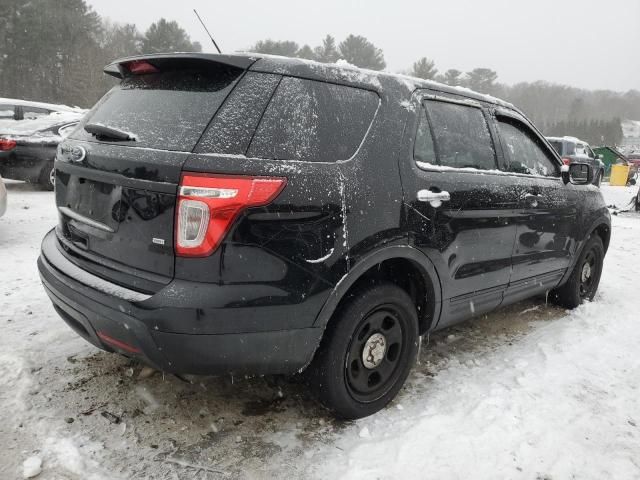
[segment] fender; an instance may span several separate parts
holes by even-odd
[[[611,224],[610,215],[601,215],[591,223],[588,229],[586,229],[586,233],[580,242],[572,259],[570,264],[558,285],[559,286],[563,285],[569,278],[574,268],[577,261],[581,254],[587,239],[588,239],[600,225],[605,225],[609,228],[609,232],[611,232]],[[605,245],[605,254],[606,252],[607,245]]]
[[[395,245],[382,248],[364,257],[353,266],[349,271],[336,285],[316,317],[313,326],[324,328],[328,323],[339,303],[358,279],[372,267],[386,260],[398,258],[411,260],[418,264],[432,284],[435,296],[434,315],[432,325],[437,325],[441,313],[442,295],[442,288],[440,280],[435,268],[430,259],[420,251],[408,245]]]

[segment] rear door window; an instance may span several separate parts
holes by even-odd
[[[542,142],[530,129],[520,122],[516,120],[504,117],[498,118],[498,127],[505,156],[507,163],[507,171],[524,174],[559,177],[559,172],[557,163],[549,150],[544,146]]]
[[[549,142],[559,155],[563,155],[562,148],[562,141],[549,141]]]
[[[379,97],[373,92],[351,87],[291,77],[283,77],[273,97],[262,118],[248,151],[247,156],[271,159],[286,159],[319,162],[332,162],[348,159],[354,155],[362,142],[372,122],[379,104]]]
[[[484,170],[497,169],[496,157],[488,125],[481,109],[477,107],[440,101],[426,101],[427,111],[431,121],[438,160],[438,165],[457,168],[472,168]]]
[[[129,133],[135,137],[135,141],[117,141],[104,140],[105,143],[115,143],[128,146],[180,151],[192,151],[209,122],[231,90],[242,70],[210,63],[205,66],[176,67],[156,73],[126,77],[119,86],[114,88],[87,114],[80,127],[70,136],[76,139],[96,141],[95,137],[86,132],[83,127],[88,123],[105,125]]]

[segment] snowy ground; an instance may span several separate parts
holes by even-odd
[[[52,194],[35,191],[25,184],[9,184],[9,209],[0,222],[0,327],[0,479],[11,479],[42,470],[38,479],[192,479],[242,478],[455,479],[623,479],[640,478],[640,333],[636,292],[640,275],[640,216],[632,212],[614,216],[612,239],[597,300],[570,313],[545,304],[544,298],[527,301],[432,336],[402,393],[387,409],[370,418],[348,423],[337,422],[314,404],[301,386],[268,379],[195,378],[192,384],[158,374],[147,377],[141,367],[115,355],[101,352],[80,339],[57,317],[41,287],[35,265],[41,237],[56,221]],[[602,187],[608,202],[622,208],[637,189]]]

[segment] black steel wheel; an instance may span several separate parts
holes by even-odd
[[[396,285],[382,284],[356,291],[337,311],[330,323],[317,353],[307,373],[308,381],[322,403],[339,417],[347,419],[361,418],[380,410],[393,399],[404,383],[415,360],[419,341],[417,313],[413,302],[407,293]]]
[[[586,242],[580,255],[569,278],[565,284],[551,292],[551,297],[557,304],[571,309],[576,307],[586,300],[591,301],[594,297],[597,291],[602,271],[604,256],[604,247],[601,239],[597,234],[593,234]]]
[[[401,362],[400,352],[407,340],[406,329],[399,318],[400,314],[393,304],[385,304],[372,311],[361,321],[351,342],[345,363],[345,374],[347,386],[352,396],[362,402],[369,402],[377,400],[395,381],[400,373],[399,366]]]

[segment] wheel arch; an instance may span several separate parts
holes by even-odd
[[[610,219],[603,215],[593,222],[587,230],[585,235],[580,242],[580,244],[576,251],[569,267],[558,285],[563,285],[569,278],[575,266],[577,260],[580,256],[587,240],[594,234],[598,235],[601,239],[603,243],[605,254],[606,254],[610,243],[611,231],[611,226]]]
[[[314,321],[314,327],[326,327],[341,303],[348,298],[350,294],[365,285],[385,281],[399,285],[412,297],[418,311],[420,334],[424,333],[437,323],[441,312],[442,292],[441,283],[435,268],[427,256],[418,250],[408,245],[397,245],[383,248],[363,258],[351,268],[349,272],[340,280],[333,290]]]

